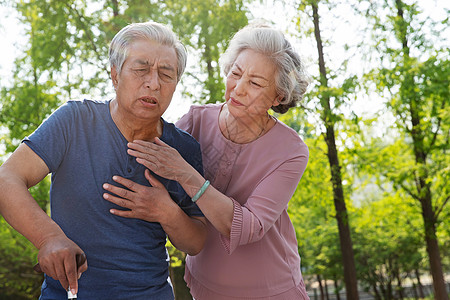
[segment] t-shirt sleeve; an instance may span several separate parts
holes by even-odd
[[[222,243],[227,253],[231,254],[237,247],[261,240],[265,234],[273,225],[287,206],[296,189],[306,167],[308,159],[308,152],[305,144],[303,153],[284,162],[270,174],[261,181],[243,206],[232,198],[234,209],[230,237],[221,236]]]
[[[73,118],[73,111],[72,106],[66,103],[54,112],[29,136],[24,138],[22,142],[26,144],[29,147],[45,162],[51,173],[55,172],[61,163],[66,152],[67,146],[70,141],[70,122]]]

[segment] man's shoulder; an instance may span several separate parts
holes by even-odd
[[[97,100],[84,99],[80,100],[70,100],[66,102],[63,106],[67,106],[76,109],[89,109],[96,108],[109,107],[109,104],[110,100]]]
[[[200,145],[198,141],[187,132],[175,126],[174,124],[163,121],[165,122],[163,135],[161,139],[170,146],[177,150],[184,159],[198,170],[202,172],[202,157]]]
[[[82,100],[70,100],[62,104],[58,109],[58,110],[67,112],[70,111],[90,111],[90,112],[102,110],[109,108],[109,100],[94,100],[84,99]]]
[[[164,127],[164,133],[163,135],[167,142],[171,144],[170,146],[175,148],[180,151],[180,150],[187,150],[191,149],[195,150],[200,147],[198,141],[187,132],[177,127],[173,123],[165,122]]]

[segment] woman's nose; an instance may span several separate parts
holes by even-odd
[[[240,79],[241,80],[237,80],[236,82],[235,89],[234,87],[235,92],[237,95],[241,95],[245,94],[246,86],[245,88],[245,83],[244,81]]]

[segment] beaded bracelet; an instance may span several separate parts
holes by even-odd
[[[210,184],[210,181],[208,180],[207,179],[199,190],[194,196],[191,200],[195,203],[203,194],[206,190]]]

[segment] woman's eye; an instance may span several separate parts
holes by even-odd
[[[251,84],[257,87],[261,87],[261,85],[256,82],[252,81],[251,80]]]

